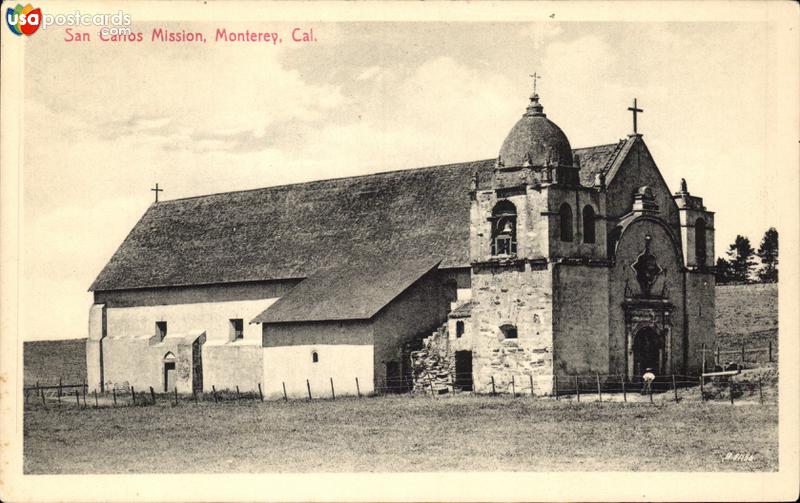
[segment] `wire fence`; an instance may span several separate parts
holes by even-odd
[[[550,377],[516,374],[476,376],[470,373],[455,373],[422,380],[410,376],[387,381],[362,392],[362,384],[354,377],[351,383],[336,383],[332,377],[328,380],[329,386],[320,387],[318,382],[312,387],[311,380],[305,380],[305,393],[301,397],[293,387],[293,393],[287,393],[286,381],[281,383],[282,392],[266,397],[261,382],[253,389],[245,389],[238,386],[219,389],[213,384],[210,390],[179,393],[176,386],[171,392],[156,392],[154,388],[137,389],[133,386],[111,387],[105,391],[89,390],[87,383],[42,385],[38,382],[33,386],[23,388],[26,405],[38,404],[45,408],[55,406],[76,406],[82,408],[144,407],[160,404],[197,404],[202,402],[227,403],[303,400],[335,400],[342,397],[361,398],[380,396],[419,396],[437,399],[444,396],[471,395],[517,398],[529,397],[538,399],[605,402],[654,402],[693,400],[697,401],[744,400],[756,401],[762,404],[777,397],[772,385],[777,384],[777,375],[768,375],[756,374],[748,376],[737,370],[699,375],[668,374],[655,376],[654,380],[648,383],[639,378],[632,380],[623,375],[604,374],[557,375]]]

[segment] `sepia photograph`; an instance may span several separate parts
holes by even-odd
[[[2,349],[3,458],[0,489],[5,501],[474,500],[795,500],[798,494],[798,28],[798,5],[787,2],[712,3],[691,13],[678,3],[495,3],[11,2],[2,3]]]

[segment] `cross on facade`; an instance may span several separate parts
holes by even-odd
[[[531,77],[533,80],[533,92],[535,96],[536,92],[537,84],[537,80],[541,78],[541,76],[540,76],[535,72],[534,74],[530,74],[529,77]]]
[[[159,188],[159,184],[157,182],[155,185],[155,188],[151,188],[150,190],[154,192],[155,192],[155,202],[158,202],[159,198],[159,192],[161,192],[164,190]]]
[[[634,134],[638,134],[637,123],[637,113],[643,113],[643,109],[638,108],[637,105],[637,100],[638,99],[634,98],[634,102],[632,107],[628,107],[628,110],[632,112],[633,116],[633,128]]]

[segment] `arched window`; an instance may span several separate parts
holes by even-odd
[[[567,202],[561,205],[559,212],[559,223],[560,241],[572,242],[573,238],[573,217],[571,207]]]
[[[312,351],[312,355],[311,353],[312,359],[312,363],[318,363],[319,361],[319,356],[317,351]]]
[[[595,212],[592,206],[588,205],[584,207],[582,214],[583,226],[583,243],[596,243],[595,224]]]
[[[516,226],[516,209],[513,203],[507,200],[502,200],[497,203],[492,212],[492,240],[491,244],[492,250],[492,255],[513,255],[517,253]]]
[[[457,321],[456,324],[456,338],[461,338],[464,333],[464,328],[465,326],[463,321]]]
[[[706,259],[706,224],[703,218],[698,218],[695,223],[695,250],[696,264],[699,266],[705,265]]]
[[[500,327],[503,334],[506,339],[514,339],[518,338],[518,334],[516,325],[511,324],[505,324]]]

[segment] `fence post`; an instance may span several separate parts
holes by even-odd
[[[258,388],[260,400],[262,402],[264,401],[262,389],[260,381],[258,384]]]
[[[768,348],[768,352],[769,362],[772,363],[773,361],[772,344],[772,340],[769,340]]]
[[[310,387],[310,383],[308,379],[306,379],[308,392],[308,398],[310,402],[312,400],[312,396]]]
[[[512,394],[513,398],[516,398],[515,385],[515,378],[513,374],[512,377]]]
[[[76,400],[78,406],[80,407],[80,398],[78,390],[76,388],[75,392]],[[26,402],[27,400],[27,393],[26,395]]]
[[[330,377],[331,390],[332,396],[332,400],[335,400],[335,392],[334,385],[332,377]]]
[[[81,391],[83,398],[84,406],[86,406],[86,398],[87,386],[85,378],[83,381],[83,385]]]
[[[36,381],[35,389],[34,394],[34,396],[38,396],[41,391],[43,394],[43,390],[40,390],[39,387],[39,383],[40,382]]]
[[[534,392],[533,379],[532,375],[529,375],[530,383],[531,392],[531,396],[534,396]]]
[[[559,396],[558,381],[557,375],[554,375],[554,388],[555,396],[557,401],[559,400]]]
[[[742,342],[741,349],[741,362],[744,363],[745,361],[745,344],[746,343]]]
[[[116,407],[117,403],[116,397],[115,386],[113,387],[112,388],[113,406]],[[85,394],[84,396],[84,403],[85,401]]]
[[[358,379],[359,378],[355,377],[355,381],[357,390],[357,397],[360,398],[361,398],[360,388]]]
[[[212,385],[212,395],[215,403],[219,402],[218,401],[217,393],[216,392],[215,385]]]
[[[237,403],[239,402],[240,398],[240,393],[239,386],[237,385],[235,386],[236,390],[236,397]]]
[[[580,402],[580,393],[578,376],[576,374],[575,378],[576,392],[576,397],[578,402]]]
[[[174,390],[174,403],[176,407],[178,404],[178,400],[177,387],[175,387]]]
[[[136,398],[135,391],[133,386],[130,386],[130,388],[132,399],[132,403],[135,407],[136,403]]]
[[[652,381],[649,386],[649,395],[650,403],[653,403],[652,386]]]
[[[491,376],[492,388],[492,396],[495,396],[496,394],[495,381],[494,376]]]
[[[729,381],[729,389],[730,401],[732,405],[734,404],[733,387],[733,381],[731,378]]]
[[[716,351],[716,356],[715,365],[720,365],[720,350],[719,346],[717,346]]]
[[[151,396],[154,405],[156,403],[156,399],[154,390],[152,386],[149,387]]]
[[[599,373],[596,373],[596,382],[597,386],[598,398],[599,402],[602,402],[601,388],[600,386]]]
[[[627,395],[625,385],[625,377],[624,373],[621,377],[621,383],[622,387],[623,397],[624,402],[627,402]]]
[[[700,380],[700,381],[701,401],[705,401],[704,386],[705,377],[701,375]]]
[[[46,408],[46,401],[43,389],[41,395],[41,397],[43,406]]]
[[[284,397],[284,401],[288,401],[288,398],[285,385],[285,382],[282,382],[283,392]]]
[[[97,408],[99,406],[98,402],[97,391],[95,388],[93,391],[95,402],[95,407]]]
[[[759,392],[760,404],[763,404],[763,398],[762,379],[760,375],[758,381],[759,388]]]
[[[675,401],[677,404],[678,400],[678,396],[676,384],[675,374],[672,374],[672,382],[674,394]]]

